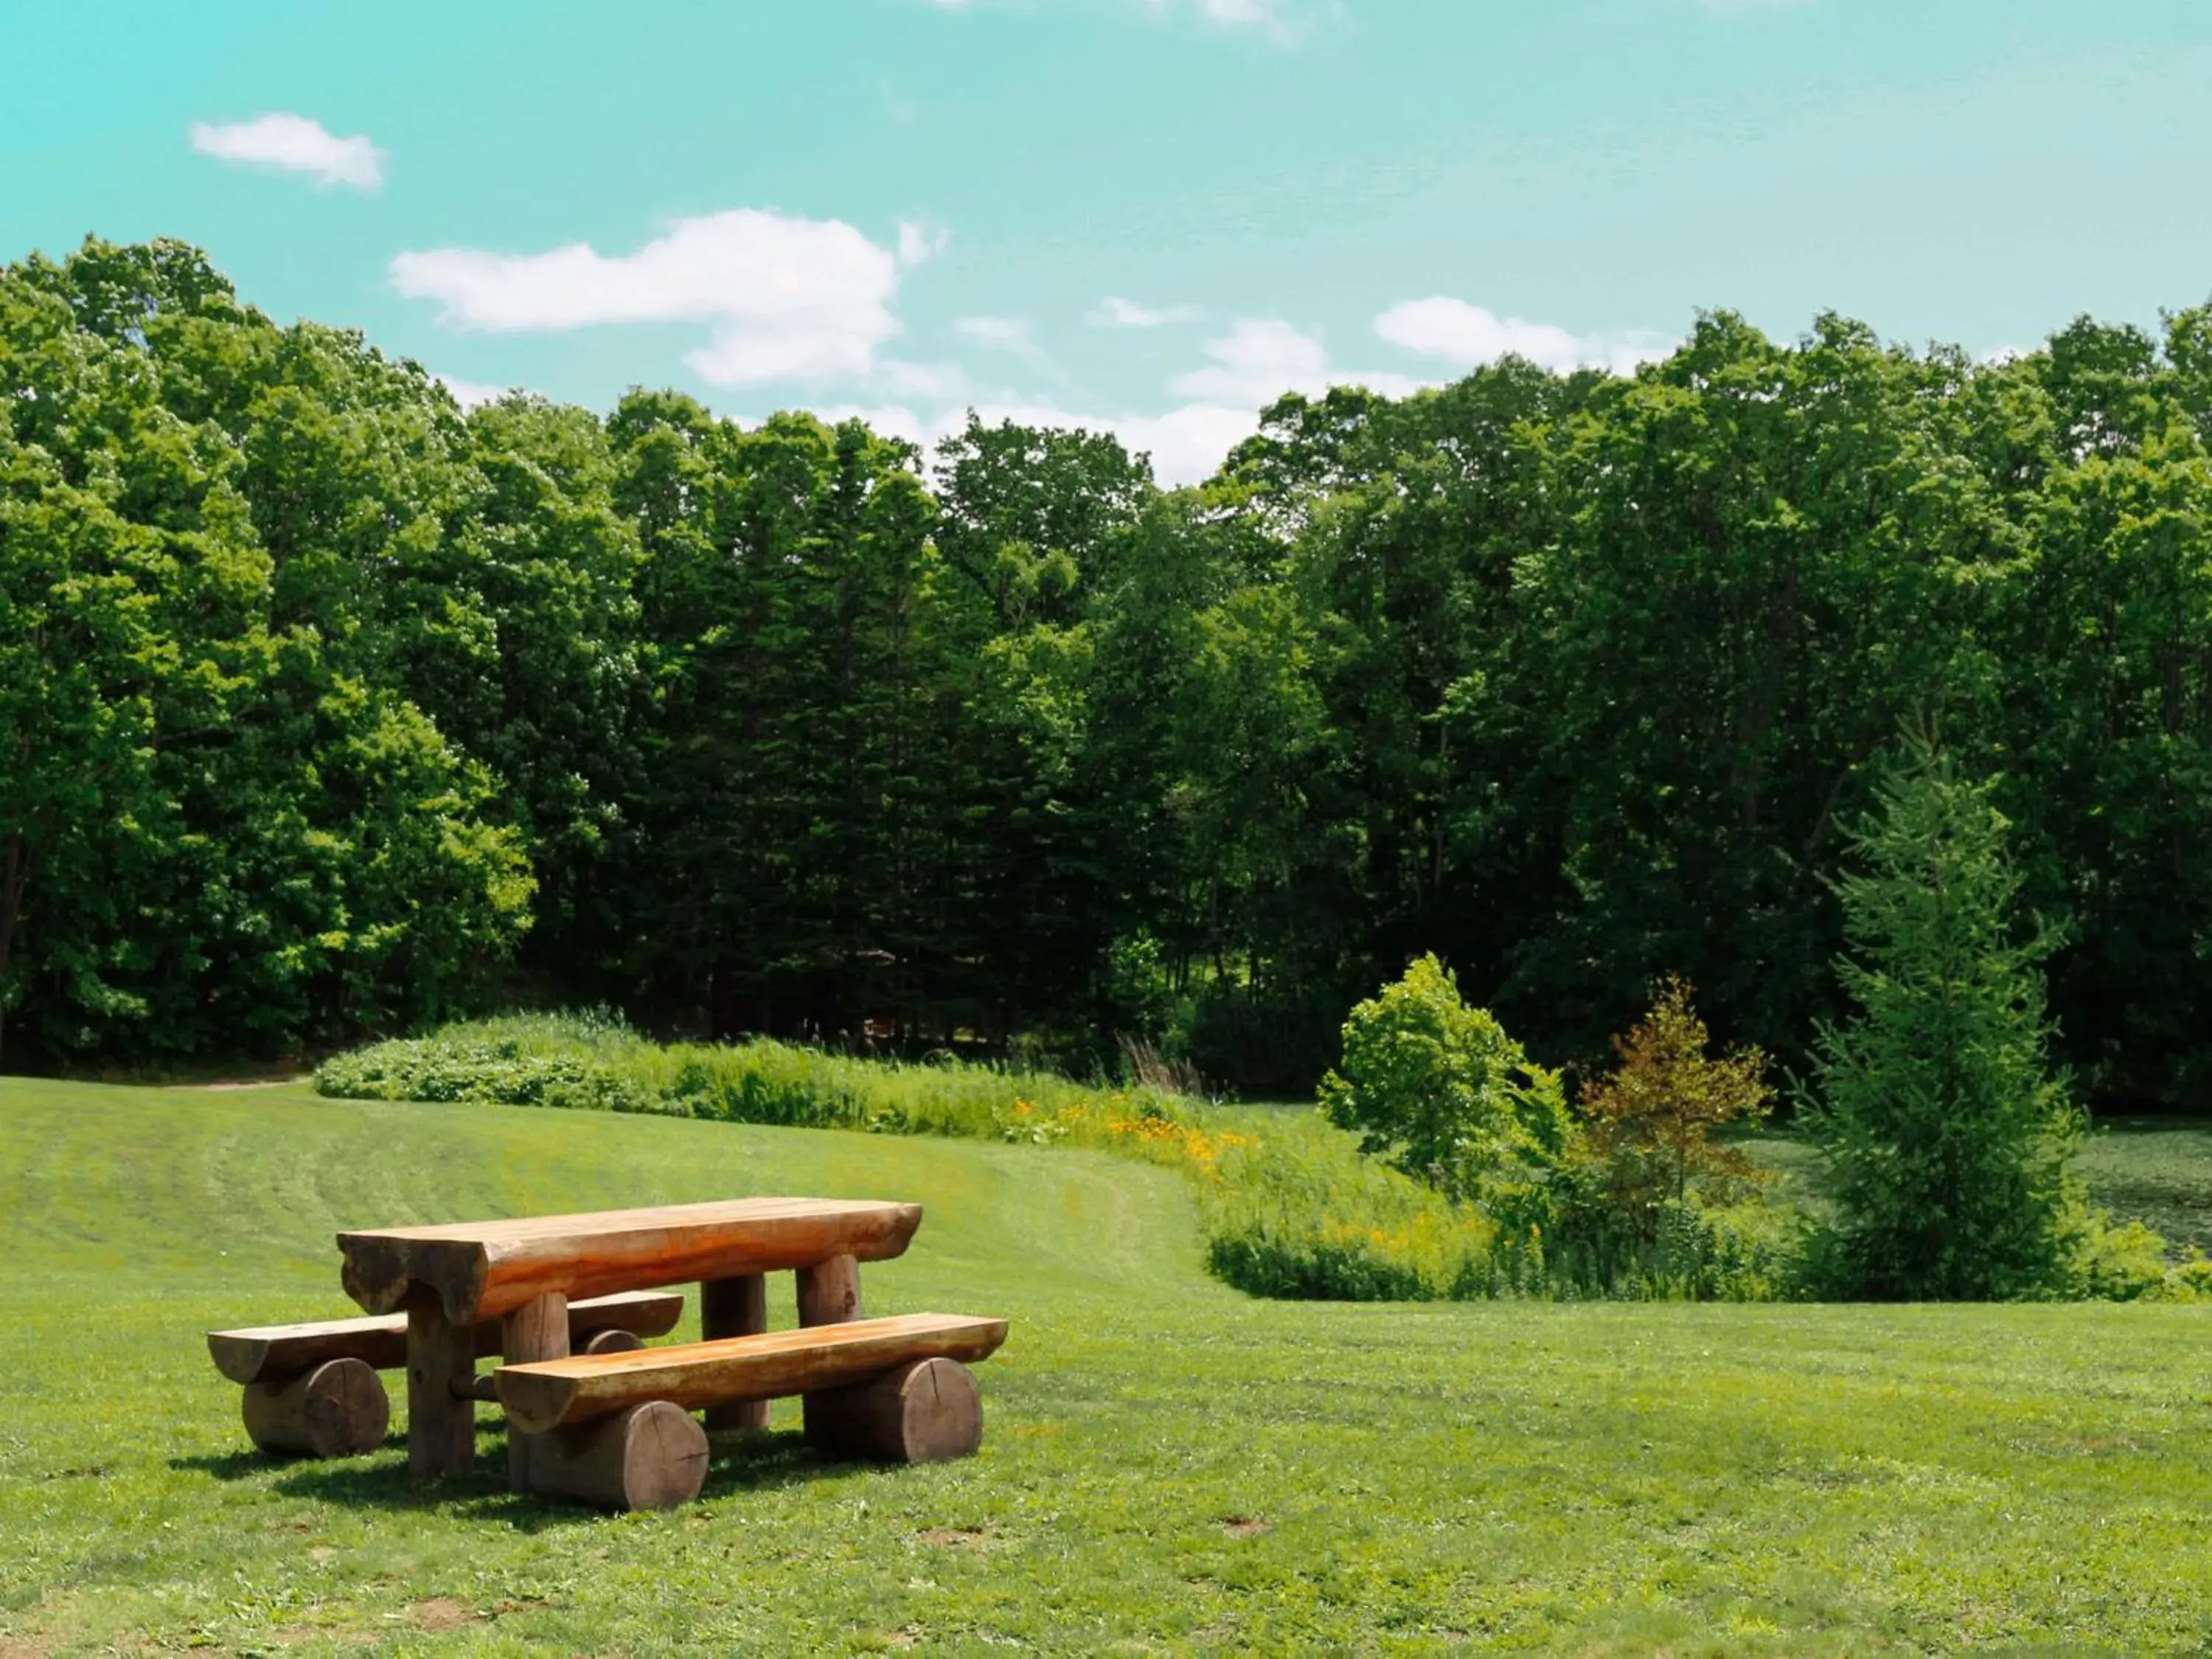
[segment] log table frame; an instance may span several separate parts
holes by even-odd
[[[519,1364],[568,1356],[568,1299],[698,1281],[703,1331],[708,1339],[752,1334],[766,1330],[765,1273],[795,1271],[802,1327],[860,1318],[859,1264],[902,1255],[922,1217],[919,1204],[760,1197],[699,1204],[340,1233],[344,1289],[369,1314],[406,1314],[410,1470],[422,1478],[465,1472],[473,1460],[477,1324],[499,1318],[503,1358]],[[764,1427],[765,1401],[720,1407],[709,1426]],[[509,1474],[514,1486],[527,1485],[533,1437],[510,1431]],[[811,1402],[807,1406],[810,1437],[823,1432]]]

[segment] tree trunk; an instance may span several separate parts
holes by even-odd
[[[710,1030],[714,1041],[726,1042],[735,1039],[740,1024],[739,991],[736,962],[728,957],[718,957],[711,971],[710,993]]]
[[[8,840],[4,857],[0,859],[0,1058],[3,1058],[9,970],[13,944],[29,872],[29,854],[20,830]]]

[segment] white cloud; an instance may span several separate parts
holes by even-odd
[[[1207,343],[1204,349],[1211,363],[1173,378],[1169,389],[1178,394],[1211,404],[1264,406],[1290,392],[1318,398],[1334,385],[1358,385],[1389,397],[1406,397],[1430,382],[1389,372],[1347,373],[1333,369],[1322,341],[1279,319],[1236,319],[1228,334]]]
[[[1259,410],[1290,391],[1318,397],[1333,386],[1357,384],[1392,397],[1407,396],[1428,383],[1391,373],[1351,374],[1333,370],[1322,342],[1278,319],[1243,319],[1205,349],[1210,362],[1170,380],[1170,390],[1187,400],[1158,414],[1084,412],[988,389],[942,397],[951,387],[910,380],[911,390],[896,389],[896,371],[913,368],[885,362],[877,380],[891,396],[878,404],[847,404],[816,409],[823,419],[862,418],[876,429],[930,447],[964,427],[970,407],[984,420],[1112,432],[1133,452],[1148,453],[1160,482],[1171,486],[1200,483],[1212,474],[1234,447],[1259,430]],[[962,327],[971,337],[1013,335],[1012,329]],[[1004,323],[1009,319],[971,319],[969,323]]]
[[[1292,389],[1325,386],[1328,358],[1322,343],[1286,323],[1273,319],[1237,319],[1228,334],[1208,343],[1204,349],[1212,363],[1176,377],[1170,389],[1193,398],[1219,403],[1262,404]]]
[[[717,385],[747,385],[779,380],[824,380],[865,376],[874,365],[876,349],[900,327],[889,307],[899,284],[899,258],[850,225],[750,209],[678,221],[633,253],[605,257],[582,242],[530,256],[460,248],[400,253],[390,262],[390,279],[400,295],[438,301],[441,321],[455,327],[495,331],[555,331],[605,324],[692,322],[710,325],[710,340],[684,360],[701,377]]]
[[[1150,454],[1157,478],[1170,487],[1200,483],[1212,474],[1234,447],[1259,429],[1255,410],[1194,404],[1154,416],[1085,414],[1048,404],[1008,400],[975,402],[974,412],[988,424],[1010,420],[1018,424],[1112,432],[1133,452]],[[879,433],[902,438],[927,448],[965,428],[970,404],[939,409],[926,415],[906,404],[870,406],[848,404],[816,409],[816,414],[830,422],[857,416]]]
[[[1028,319],[994,316],[975,316],[957,319],[953,325],[957,332],[985,349],[1010,354],[1035,368],[1048,372],[1057,372],[1050,357],[1036,342]]]
[[[1211,21],[1227,26],[1280,26],[1289,8],[1284,0],[1198,0],[1197,10]],[[1163,0],[1149,0],[1154,9],[1164,9]]]
[[[449,374],[436,374],[433,377],[445,386],[465,412],[485,404],[499,401],[518,389],[476,381]]]
[[[1605,368],[1618,373],[1631,373],[1637,364],[1666,356],[1668,347],[1652,335],[1628,334],[1609,337],[1580,337],[1556,325],[1500,317],[1485,308],[1453,298],[1435,296],[1397,304],[1375,319],[1375,333],[1388,343],[1467,369],[1492,362],[1508,355],[1516,355],[1548,369],[1562,372],[1585,366]]]
[[[1249,28],[1266,33],[1282,43],[1290,45],[1306,32],[1298,17],[1300,0],[1136,0],[1137,8],[1160,19],[1185,11],[1195,15],[1209,22],[1225,28]],[[976,3],[978,0],[930,0],[931,3],[947,10],[963,9]]]
[[[914,221],[902,221],[897,227],[896,257],[900,266],[911,268],[942,253],[950,244],[950,232],[941,228],[931,228]]]
[[[955,402],[978,395],[964,368],[955,363],[921,363],[890,358],[879,359],[872,382],[873,388],[894,398],[916,398],[935,403]]]
[[[1200,313],[1195,307],[1180,306],[1159,309],[1150,308],[1117,296],[1108,296],[1089,313],[1085,319],[1093,327],[1126,329],[1152,329],[1194,320]]]
[[[1032,352],[1036,349],[1030,323],[1024,319],[996,316],[981,315],[957,319],[953,325],[957,332],[988,348],[1020,353]]]
[[[222,159],[313,174],[320,186],[344,184],[360,189],[374,189],[381,184],[383,153],[366,136],[336,137],[314,120],[292,113],[273,112],[244,122],[228,124],[192,123],[189,133],[193,150]]]

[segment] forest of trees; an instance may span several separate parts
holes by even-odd
[[[650,1026],[922,1048],[973,1042],[1080,1065],[1139,1035],[1249,1091],[1310,1087],[1352,1004],[1429,951],[1549,1064],[1599,1055],[1663,974],[1691,979],[1717,1033],[1801,1067],[1835,1004],[1843,837],[1903,720],[1932,723],[1967,772],[1994,775],[2028,906],[2069,924],[2049,975],[2061,1054],[2109,1098],[2203,1101],[2212,1082],[2212,307],[2175,314],[2159,334],[2081,320],[2014,361],[1899,349],[1835,316],[1785,344],[1723,313],[1632,380],[1507,362],[1413,398],[1285,397],[1206,487],[1166,491],[1109,435],[975,424],[935,453],[799,414],[741,428],[677,392],[632,392],[607,416],[519,395],[465,414],[434,378],[342,329],[272,324],[187,246],[88,244],[0,274],[0,1064],[156,1063],[307,1049],[512,1002],[615,1004]]]

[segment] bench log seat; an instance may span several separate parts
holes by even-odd
[[[303,1373],[331,1358],[357,1358],[378,1370],[403,1370],[406,1363],[406,1319],[403,1314],[209,1332],[206,1342],[217,1369],[232,1382],[246,1384],[277,1380]],[[636,1291],[570,1303],[568,1308],[571,1346],[580,1349],[600,1333],[619,1330],[646,1339],[666,1334],[681,1316],[684,1297],[678,1292]],[[501,1351],[501,1322],[494,1317],[474,1327],[478,1358],[497,1357]]]
[[[937,1314],[866,1319],[635,1352],[502,1365],[491,1375],[511,1432],[542,1437],[521,1466],[530,1490],[619,1508],[672,1507],[696,1497],[705,1474],[708,1443],[690,1411],[798,1395],[808,1397],[808,1437],[842,1453],[919,1462],[967,1455],[981,1443],[981,1400],[966,1364],[986,1359],[1003,1344],[1008,1327],[1005,1320]]]
[[[368,1450],[381,1443],[389,1423],[389,1400],[377,1371],[404,1369],[407,1363],[407,1321],[404,1315],[305,1322],[207,1333],[210,1354],[222,1376],[244,1386],[242,1413],[250,1438],[264,1451],[285,1455],[335,1457]],[[684,1298],[678,1292],[624,1292],[571,1304],[568,1309],[570,1347],[585,1352],[640,1348],[644,1338],[666,1334],[681,1317]],[[494,1318],[471,1327],[469,1334],[477,1358],[496,1357],[501,1352],[502,1322]],[[489,1398],[488,1377],[470,1391]]]

